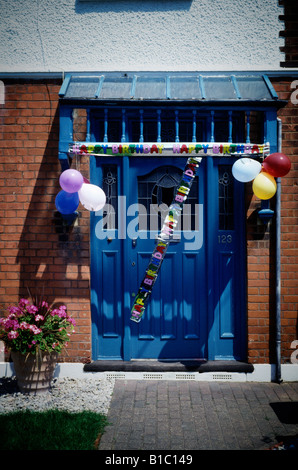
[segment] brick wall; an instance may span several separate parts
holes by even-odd
[[[294,68],[298,68],[298,23],[297,4],[297,0],[279,0],[279,4],[283,9],[283,14],[278,16],[281,21],[284,29],[279,34],[281,38],[284,38],[284,45],[280,49],[284,54],[284,60],[280,64],[281,67]]]
[[[281,179],[282,183],[281,208],[281,278],[282,293],[281,304],[282,317],[281,319],[282,331],[282,358],[284,362],[288,362],[290,354],[294,351],[290,348],[291,342],[298,339],[298,277],[297,273],[298,253],[298,234],[297,230],[298,214],[298,193],[297,189],[298,177],[298,103],[293,103],[293,88],[290,87],[294,80],[280,80],[274,84],[275,88],[281,98],[288,101],[287,106],[280,111],[279,116],[281,118],[283,126],[282,139],[282,151],[292,160],[292,169],[286,177]]]
[[[60,169],[58,158],[59,123],[58,114],[58,93],[61,83],[53,81],[44,82],[34,81],[15,82],[5,81],[5,104],[0,106],[0,147],[1,151],[0,170],[0,212],[1,216],[0,235],[0,304],[4,307],[17,302],[19,298],[27,294],[27,287],[35,289],[45,289],[45,294],[49,301],[65,302],[77,323],[76,333],[71,340],[66,354],[61,355],[60,360],[74,362],[87,362],[91,356],[89,245],[89,212],[81,211],[78,219],[72,227],[65,225],[56,210],[54,200],[60,188],[58,180]],[[247,185],[247,248],[248,278],[248,361],[254,363],[275,362],[275,249],[274,222],[268,227],[256,217],[260,203],[250,191],[251,185]],[[290,102],[292,80],[275,79],[274,85],[281,98],[289,102],[279,113],[283,123],[283,152],[292,159],[292,171],[282,179],[282,234],[281,238],[282,262],[281,322],[282,326],[282,362],[289,362],[291,353],[291,342],[298,339],[297,311],[297,192],[298,126],[298,105]],[[84,132],[82,125],[85,117],[76,112],[73,129],[78,133]],[[79,170],[88,178],[88,158],[81,160]],[[76,139],[83,140],[82,134],[77,134]]]
[[[83,362],[89,360],[91,355],[89,273],[89,215],[82,212],[75,225],[69,227],[65,225],[55,207],[55,197],[60,189],[58,177],[61,171],[58,159],[59,123],[58,110],[58,94],[61,84],[57,81],[41,82],[37,81],[13,82],[5,81],[5,104],[0,106],[0,147],[1,151],[0,170],[0,197],[1,229],[0,240],[0,302],[2,309],[9,305],[18,301],[20,297],[27,296],[27,287],[40,292],[43,288],[46,298],[51,302],[65,302],[69,311],[76,321],[76,333],[72,338],[66,353],[60,356],[61,361]],[[81,168],[83,175],[88,177],[88,167]]]
[[[298,339],[297,304],[298,298],[297,285],[298,237],[297,232],[298,204],[297,200],[298,140],[298,105],[291,102],[291,95],[294,90],[290,85],[294,80],[278,78],[272,81],[280,99],[287,100],[287,105],[279,111],[278,115],[281,119],[283,127],[282,138],[282,151],[292,160],[292,168],[286,177],[281,178],[281,336],[282,345],[281,349],[282,363],[289,363],[292,351],[291,342]],[[268,227],[258,219],[257,212],[260,207],[260,202],[247,188],[247,224],[248,302],[248,360],[253,363],[274,363],[276,359],[275,352],[275,248],[275,225],[273,221]],[[275,206],[275,197],[271,203],[273,210]]]

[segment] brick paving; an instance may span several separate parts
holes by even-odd
[[[108,417],[109,423],[100,441],[99,450],[245,450],[258,450],[267,449],[280,442],[286,437],[298,435],[298,382],[286,383],[211,382],[168,380],[116,380]]]

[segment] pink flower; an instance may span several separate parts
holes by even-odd
[[[36,335],[42,332],[42,330],[34,325],[29,325],[29,327],[28,328]]]
[[[20,325],[20,328],[23,330],[29,329],[29,325],[30,326],[27,322],[23,321]]]
[[[4,321],[1,322],[6,331],[8,331],[10,329],[17,330],[19,327],[18,321],[13,318],[8,317],[6,318],[2,320]]]
[[[52,310],[51,315],[54,316],[56,315],[60,317],[61,318],[66,318],[67,316],[66,310],[66,306],[63,305],[58,308]]]
[[[37,321],[44,320],[44,316],[43,316],[39,314],[35,316],[35,321]]]
[[[11,320],[12,320],[16,319],[16,315],[14,313],[10,313],[7,318]]]
[[[7,308],[9,309],[7,310],[11,313],[9,314],[14,314],[16,315],[22,313],[22,312],[20,308],[15,306],[11,306]]]
[[[33,305],[29,305],[28,307],[27,305],[27,309],[28,313],[34,314],[39,311],[38,310],[38,308],[37,307]]]
[[[9,340],[10,339],[14,339],[18,337],[19,333],[16,331],[12,331],[10,332],[9,332],[7,336]]]
[[[24,299],[20,299],[19,304],[20,307],[23,308],[30,303],[29,300],[22,298]]]

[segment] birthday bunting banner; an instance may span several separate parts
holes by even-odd
[[[134,300],[134,303],[131,310],[131,320],[138,323],[141,319],[143,315],[150,297],[160,269],[170,243],[173,238],[175,228],[178,222],[184,204],[187,199],[190,189],[202,159],[201,157],[189,157],[186,164],[181,180],[175,192],[174,198],[163,224],[161,231],[157,237],[156,244],[149,263],[137,294]]]
[[[211,155],[220,157],[225,156],[238,156],[250,155],[258,157],[262,157],[269,152],[269,144],[237,143],[218,143],[212,142],[190,143],[161,143],[157,142],[149,143],[115,143],[93,142],[74,142],[69,145],[69,154],[84,155],[107,156],[129,156],[136,157],[144,156],[148,157],[153,156],[180,156],[186,154],[197,156],[201,155],[206,156]]]

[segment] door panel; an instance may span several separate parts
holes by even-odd
[[[123,300],[122,277],[123,261],[122,263],[123,250],[122,241],[119,236],[121,226],[119,222],[118,197],[121,193],[121,161],[116,159],[112,161],[103,161],[94,157],[90,157],[90,182],[99,185],[104,189],[108,203],[103,210],[96,212],[90,212],[91,248],[91,258],[90,262],[91,274],[91,303],[92,325],[92,342],[93,358],[98,359],[122,359],[123,355]]]
[[[234,338],[234,310],[233,301],[235,292],[234,291],[234,252],[219,252],[219,263],[218,276],[220,296],[218,304],[219,312],[219,328],[220,338]]]
[[[198,293],[198,286],[203,283],[199,276],[199,271],[198,266],[202,267],[204,264],[204,260],[200,259],[203,255],[203,253],[192,252],[184,253],[182,261],[183,296],[182,303],[183,331],[184,339],[191,339],[200,340],[205,331],[201,331],[201,325],[202,319],[206,313],[206,309],[200,300]],[[202,290],[204,297],[206,297],[205,286]],[[198,313],[196,316],[192,314],[193,311]]]
[[[243,360],[245,356],[245,300],[246,296],[245,273],[245,219],[244,196],[244,185],[236,181],[231,172],[232,164],[231,160],[221,158],[214,161],[213,169],[214,175],[218,182],[214,193],[218,206],[218,211],[214,225],[215,229],[213,242],[214,250],[214,270],[213,283],[214,319],[211,337],[213,337],[213,345],[209,347],[209,358],[217,360],[228,360],[232,359]]]
[[[105,294],[103,298],[102,306],[103,318],[103,337],[118,337],[121,333],[121,329],[119,332],[119,323],[115,314],[118,310],[118,302],[117,295],[120,277],[119,266],[119,253],[116,251],[112,251],[102,250],[102,267],[101,271],[106,274],[102,278],[102,290]]]

